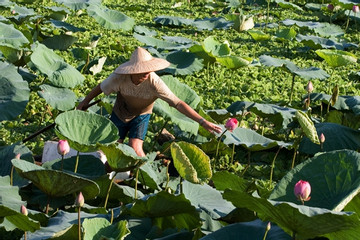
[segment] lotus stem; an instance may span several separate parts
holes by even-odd
[[[180,179],[180,185],[179,183],[180,187],[180,194],[184,193],[183,192],[183,187],[182,182],[183,178],[181,176]]]
[[[50,201],[50,197],[48,195],[46,209],[45,210],[45,214],[48,214],[49,210]]]
[[[266,31],[269,19],[269,15],[270,5],[270,1],[272,0],[267,0],[267,15],[265,27],[265,31]]]
[[[295,164],[295,161],[297,153],[297,149],[298,148],[294,149],[294,154],[293,155],[291,169],[293,169]]]
[[[78,210],[78,240],[81,240],[81,219],[80,214],[81,208],[79,205]]]
[[[296,233],[294,231],[292,235],[292,240],[296,240]]]
[[[291,88],[290,97],[289,101],[289,105],[291,105],[293,96],[293,94],[295,79],[296,75],[294,74],[293,73]]]
[[[79,156],[80,152],[78,150],[77,153],[76,160],[74,172],[75,174],[77,171],[79,160]]]
[[[104,206],[105,210],[106,209],[108,201],[108,200],[110,193],[111,188],[115,177],[117,173],[115,173],[113,177],[112,176],[111,181],[109,185],[105,201]]]
[[[267,228],[264,234],[263,240],[266,240],[267,235],[269,230]]]
[[[135,193],[134,198],[137,199],[137,191],[138,181],[139,169],[138,167],[136,172],[135,187]]]
[[[245,172],[246,172],[250,165],[251,152],[249,150],[248,153],[248,163],[244,170],[241,174],[241,176],[244,176]]]
[[[346,33],[349,23],[349,20],[351,11],[350,9],[348,12],[346,25],[345,30]]]
[[[231,165],[233,165],[234,156],[235,148],[235,144],[233,143],[232,153],[231,158]]]
[[[227,129],[219,136],[216,150],[215,159],[213,162],[213,169],[215,168],[215,164],[217,161],[219,149],[220,144],[221,140],[221,139],[225,133],[226,133]]]
[[[166,120],[164,124],[157,134],[153,142],[152,146],[150,150],[151,151],[153,150],[158,139],[160,135],[163,130],[167,126],[168,120]]]
[[[10,185],[13,186],[13,176],[14,172],[14,168],[13,164],[11,169],[10,176]]]
[[[28,239],[27,238],[27,234],[25,230],[24,235],[24,240]]]
[[[114,216],[114,211],[112,207],[111,211],[111,215],[110,224],[114,223],[113,222]]]
[[[273,161],[272,162],[270,174],[270,187],[272,183],[273,174],[273,172],[275,165],[275,161],[282,147],[280,146],[274,157]]]
[[[166,170],[167,182],[166,181],[165,192],[167,190],[169,181],[170,180],[169,169],[170,161],[168,161]]]
[[[63,165],[64,159],[64,155],[62,155],[61,166],[60,170],[63,171]]]

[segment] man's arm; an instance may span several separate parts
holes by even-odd
[[[214,124],[208,121],[203,118],[193,109],[187,104],[183,101],[181,101],[176,105],[176,109],[183,114],[197,122],[206,129],[210,132],[212,133],[216,132],[217,133],[221,133],[222,130],[221,127]]]
[[[100,87],[100,84],[97,85],[97,86],[92,89],[82,102],[81,101],[77,107],[77,109],[81,110],[85,110],[87,109],[82,109],[89,104],[91,100],[98,96],[98,95],[102,93],[102,91]]]

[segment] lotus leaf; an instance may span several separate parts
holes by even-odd
[[[285,29],[281,30],[276,33],[276,37],[282,40],[289,40],[291,41],[294,37],[295,39],[296,34],[297,34],[294,28],[292,27],[288,29]]]
[[[21,48],[24,45],[29,43],[28,39],[23,35],[23,33],[16,29],[11,25],[3,23],[0,22],[0,30],[2,33],[1,37],[0,38],[0,45],[3,46],[11,47],[17,49]]]
[[[135,33],[134,32],[134,37],[139,41],[146,44],[147,45],[158,48],[159,49],[173,50],[186,49],[192,46],[191,42],[189,45],[189,43],[185,45],[163,40],[158,39],[150,36],[145,36]]]
[[[243,192],[226,189],[223,195],[225,199],[231,201],[236,207],[241,208],[245,207],[251,210],[256,211],[260,219],[264,221],[269,221],[276,224],[290,235],[296,234],[295,235],[297,239],[309,239],[321,236],[329,236],[332,234],[342,233],[346,232],[348,238],[356,239],[360,232],[360,221],[358,216],[354,213],[333,211],[323,208],[318,208],[295,204],[290,202],[268,200],[268,199],[256,197]]]
[[[272,37],[268,34],[267,34],[260,30],[249,30],[247,31],[255,41],[261,41],[270,40],[271,38]]]
[[[57,109],[63,111],[69,110],[74,108],[76,100],[77,100],[75,93],[69,89],[53,87],[49,85],[44,84],[40,86],[41,91],[38,91],[38,94],[45,99],[48,104],[51,105],[52,108]]]
[[[120,221],[115,224],[111,224],[107,219],[103,218],[93,218],[91,219],[84,219],[82,226],[84,229],[84,240],[89,240],[106,238],[119,239],[123,239],[128,235],[131,233],[127,227],[127,222],[124,220]]]
[[[63,139],[67,139],[71,147],[78,151],[83,152],[92,152],[97,150],[96,143],[106,144],[115,143],[118,139],[118,129],[111,120],[98,114],[76,110],[61,113],[55,120],[56,125],[55,127],[55,131],[58,136]]]
[[[354,54],[340,50],[331,50],[321,49],[315,51],[318,55],[326,61],[330,66],[335,67],[341,66],[349,64],[353,64],[357,62],[357,58]]]
[[[198,58],[197,58],[196,54],[190,52],[180,51],[173,51],[165,56],[166,60],[170,62],[171,64],[169,67],[161,71],[162,72],[171,73],[169,74],[176,75],[190,75],[201,70],[203,67],[203,60]]]
[[[333,40],[316,36],[298,34],[296,37],[296,40],[311,48],[316,49],[320,49],[324,48],[326,49],[333,48],[339,50],[343,50],[347,48],[354,47],[358,48],[358,45],[350,43],[345,43],[337,42]]]
[[[88,14],[92,17],[102,26],[107,29],[123,29],[124,31],[128,31],[132,30],[135,24],[135,20],[134,19],[127,16],[123,13],[119,11],[109,9],[100,5],[92,4],[94,5],[90,5],[87,9]]]
[[[295,184],[300,180],[304,180],[309,182],[311,186],[311,199],[305,203],[307,206],[314,207],[320,207],[335,211],[342,211],[347,204],[357,195],[360,190],[360,154],[354,151],[346,150],[340,151],[332,151],[316,155],[315,157],[311,158],[300,164],[286,174],[276,186],[269,198],[273,200],[299,203],[293,192]]]
[[[74,175],[65,172],[54,170],[47,170],[40,166],[27,162],[23,160],[13,159],[12,163],[19,175],[29,180],[46,194],[51,197],[60,197],[75,193],[83,190],[84,197],[88,199],[95,198],[99,193],[99,188],[97,184],[91,180],[87,179]]]
[[[15,226],[17,228],[22,230],[23,231],[29,231],[34,232],[39,229],[40,229],[40,223],[33,220],[19,212],[19,210],[14,210],[2,205],[0,205],[0,221],[3,222],[4,218],[9,222]]]
[[[360,148],[360,131],[339,124],[327,122],[315,124],[316,132],[320,135],[321,133],[324,134],[326,140],[323,144],[323,150],[321,150],[319,145],[313,143],[307,138],[303,138],[300,144],[299,149],[300,152],[312,155],[322,151],[331,151],[344,149],[357,150]]]
[[[85,9],[87,6],[101,4],[101,0],[66,0],[55,0],[56,3],[62,4],[66,6],[75,11],[82,9]]]
[[[214,36],[209,36],[204,40],[202,45],[205,51],[212,57],[218,57],[227,56],[229,55],[231,51],[228,43],[221,43],[216,40],[215,40]]]
[[[204,30],[223,29],[228,29],[232,27],[234,22],[228,21],[225,19],[220,17],[218,18],[212,18],[198,19],[194,21],[191,25],[195,27],[199,30]]]
[[[201,149],[194,145],[190,143],[184,142],[179,142],[177,143],[173,142],[170,148],[175,167],[179,173],[181,177],[190,182],[195,183],[202,183],[208,181],[212,176],[211,168],[210,163],[210,159]]]
[[[61,34],[59,35],[55,35],[52,37],[44,39],[42,43],[43,44],[47,47],[51,49],[55,49],[64,51],[65,50],[66,50],[76,42],[79,39],[75,37],[70,35],[65,34]]]
[[[273,1],[277,3],[278,4],[279,4],[280,7],[286,9],[290,8],[291,9],[303,11],[303,9],[297,5],[290,2],[287,2],[283,0],[277,0]]]
[[[148,36],[156,36],[157,34],[158,33],[154,30],[151,30],[144,26],[140,26],[138,25],[134,27],[134,31],[140,34]]]
[[[222,57],[217,57],[216,60],[222,65],[230,69],[238,69],[238,68],[246,66],[250,64],[251,60],[252,59],[247,59],[236,56],[224,56]]]
[[[194,20],[180,17],[170,16],[157,16],[159,17],[155,17],[154,20],[155,23],[160,24],[167,26],[168,25],[173,26],[190,25],[194,22]]]
[[[153,225],[157,226],[162,230],[169,228],[186,229],[190,230],[200,226],[201,224],[199,214],[194,206],[191,205],[190,201],[186,199],[184,195],[182,194],[176,196],[165,191],[161,191],[156,194],[145,199],[140,199],[135,201],[135,202],[129,210],[129,213],[133,216],[141,218],[148,217],[152,218]]]
[[[27,82],[23,80],[23,79],[14,66],[10,64],[4,62],[0,62],[0,77],[2,86],[0,89],[0,109],[1,113],[0,117],[0,121],[7,120],[12,120],[23,112],[29,100],[30,90]]]
[[[51,22],[55,27],[64,29],[65,30],[73,32],[84,32],[87,30],[84,28],[79,28],[68,23],[61,21],[55,20],[51,20]]]

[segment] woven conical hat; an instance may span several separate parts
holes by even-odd
[[[118,67],[116,68],[115,73],[120,74],[134,74],[150,72],[154,72],[163,69],[167,68],[170,64],[167,60],[159,58],[156,58],[152,57],[150,53],[146,50],[140,47],[138,47],[132,54],[130,60],[122,64]]]

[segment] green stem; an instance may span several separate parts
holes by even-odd
[[[28,239],[27,238],[27,234],[25,230],[24,235],[24,240]]]
[[[215,164],[217,161],[219,151],[219,147],[220,145],[221,139],[225,133],[226,133],[227,129],[219,136],[216,150],[215,159],[213,162],[213,169],[214,169],[216,164]]]
[[[14,170],[14,166],[12,166],[10,174],[10,185],[13,186],[13,176]]]
[[[265,31],[266,31],[269,19],[269,15],[270,5],[270,1],[272,0],[268,0],[267,3],[267,15],[265,27]]]
[[[166,173],[167,179],[167,180],[165,188],[165,192],[167,190],[169,181],[170,179],[169,170],[170,160],[167,165]]]
[[[139,168],[138,168],[136,172],[135,187],[135,194],[134,198],[137,199],[137,190],[138,182]]]
[[[348,13],[347,20],[345,30],[346,33],[349,23],[349,19],[351,11],[350,9]]]
[[[250,166],[250,163],[251,153],[252,152],[248,151],[248,163],[244,170],[241,174],[241,176],[244,176],[245,173]]]
[[[266,240],[267,235],[269,230],[267,229],[266,229],[263,239],[264,240]]]
[[[294,149],[294,154],[293,155],[291,169],[293,169],[294,168],[297,151],[297,148]]]
[[[49,210],[50,201],[50,197],[48,195],[46,209],[45,210],[45,214],[48,214]]]
[[[81,219],[80,214],[81,208],[79,205],[78,210],[78,240],[81,240]]]
[[[107,205],[110,192],[114,179],[117,173],[115,173],[111,180],[111,181],[108,188],[106,197],[104,205],[105,210],[107,206]]]
[[[110,224],[114,223],[113,222],[114,216],[114,211],[112,207],[111,212],[111,217]]]
[[[153,150],[158,139],[160,135],[163,130],[167,125],[168,121],[166,120],[164,124],[157,134],[153,142],[152,146],[150,150],[150,152],[153,151]]]
[[[59,170],[63,171],[63,165],[64,159],[64,155],[62,155],[61,165],[61,169]]]
[[[231,158],[231,165],[233,165],[234,156],[235,148],[235,144],[233,143],[232,153]]]
[[[276,153],[272,162],[270,176],[270,185],[271,187],[273,175],[273,171],[275,166],[275,161],[282,147],[279,147],[278,151]]]
[[[74,172],[75,174],[77,171],[79,160],[79,156],[80,152],[78,150],[77,154],[75,167]]]
[[[294,73],[293,75],[291,87],[291,89],[289,103],[291,106],[293,95],[293,94],[295,79],[296,75]]]

